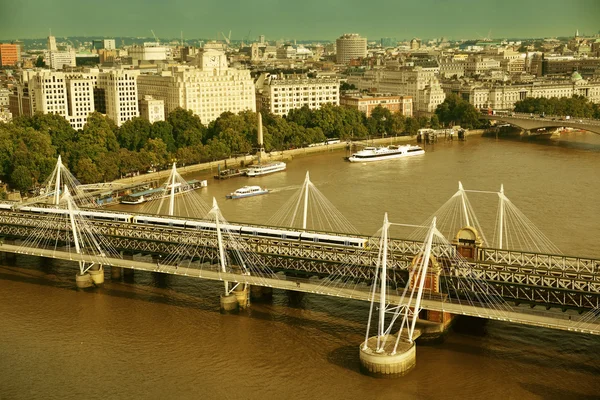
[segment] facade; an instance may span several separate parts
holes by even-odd
[[[135,45],[128,49],[128,55],[135,61],[160,61],[167,60],[171,58],[171,50],[169,47],[163,46],[156,42],[147,42],[140,46]]]
[[[76,67],[76,54],[74,50],[68,50],[66,51],[50,51],[49,53],[50,67],[57,70],[62,69],[66,66],[69,67]]]
[[[164,101],[166,115],[178,107],[193,111],[201,120],[204,125],[216,119],[225,111],[235,113],[246,110],[256,111],[255,92],[255,86],[248,70],[240,70],[228,67],[226,56],[223,52],[210,49],[204,51],[199,53],[196,60],[197,66],[178,66],[154,75],[146,74],[138,76],[138,89],[140,98],[147,95]]]
[[[458,78],[465,76],[466,64],[465,60],[457,59],[451,57],[447,57],[439,60],[439,73],[442,78],[451,78],[455,76]]]
[[[21,105],[16,107],[20,115],[31,115],[36,112],[61,115],[76,129],[81,129],[85,125],[88,115],[95,110],[94,99],[94,84],[89,74],[79,73],[69,74],[61,72],[43,70],[30,76],[28,82],[28,90],[31,103],[31,109],[29,114],[26,106],[27,99],[21,87],[20,92],[15,94],[21,98]]]
[[[542,61],[542,75],[547,76],[571,75],[573,72],[577,71],[582,77],[587,78],[592,77],[600,67],[600,58],[594,57],[576,58],[571,56],[559,57],[544,57]]]
[[[47,50],[51,52],[56,51],[58,51],[56,43],[56,39],[55,37],[50,35],[47,39]]]
[[[345,34],[336,40],[336,60],[338,64],[348,64],[352,59],[363,58],[367,56],[367,39],[362,37],[357,34]]]
[[[115,61],[118,57],[118,53],[116,50],[112,50],[100,49],[98,52],[99,61],[101,64],[108,63],[114,63]]]
[[[9,104],[9,97],[11,92],[9,89],[5,88],[0,88],[0,109],[4,108],[8,108]]]
[[[366,71],[364,75],[360,76],[349,76],[348,83],[353,84],[360,90],[368,90],[383,93],[389,93],[402,96],[411,96],[413,103],[413,114],[430,115],[435,112],[436,107],[445,100],[445,95],[438,79],[437,68],[409,67],[391,68]]]
[[[158,121],[165,121],[164,104],[163,100],[154,99],[152,96],[148,96],[148,95],[141,99],[140,100],[139,109],[141,117],[147,120],[151,123]]]
[[[282,116],[287,115],[291,109],[300,108],[306,104],[310,109],[318,109],[323,104],[329,103],[335,105],[340,105],[339,79],[333,78],[308,78],[304,76],[300,77],[287,77],[264,74],[256,81],[257,95],[257,110],[265,109],[274,114]]]
[[[92,47],[97,50],[102,50],[100,49],[109,50],[115,50],[116,46],[115,39],[101,39],[99,40],[93,40],[92,43]]]
[[[513,110],[516,102],[529,97],[537,98],[570,97],[576,95],[585,97],[595,103],[600,103],[600,82],[589,82],[585,80],[577,73],[573,73],[571,79],[552,80],[540,79],[525,83],[508,83],[503,82],[493,83],[486,83],[470,81],[456,81],[442,84],[446,94],[454,93],[469,101],[475,108],[490,108],[496,110]]]
[[[104,39],[103,42],[103,49],[108,50],[115,50],[116,48],[116,46],[115,39]]]
[[[106,115],[114,121],[119,127],[125,122],[139,116],[138,105],[138,101],[137,78],[140,72],[136,70],[107,70],[99,73],[97,86],[103,93],[105,101]]]
[[[19,61],[19,54],[20,52],[18,46],[15,44],[8,44],[2,43],[0,46],[0,66],[12,66],[16,65]]]
[[[354,108],[365,113],[368,118],[371,114],[372,110],[378,106],[381,106],[388,109],[393,113],[400,113],[405,116],[409,117],[413,117],[412,106],[412,98],[409,96],[396,96],[389,94],[374,94],[370,95],[358,94],[356,95],[343,95],[340,99],[340,104],[346,106]]]
[[[500,61],[496,59],[479,56],[471,56],[466,60],[465,67],[465,76],[471,76],[480,75],[488,71],[495,69],[500,69]]]
[[[32,116],[34,113],[32,99],[30,95],[28,86],[20,85],[16,85],[12,92],[9,96],[9,104],[8,108],[11,113],[13,117],[22,116]]]

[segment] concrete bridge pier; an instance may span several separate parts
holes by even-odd
[[[233,293],[236,297],[238,304],[239,309],[245,309],[249,307],[250,303],[250,290],[249,285],[243,284],[240,283],[233,292]]]
[[[239,310],[239,305],[237,296],[234,294],[221,294],[220,299],[220,312],[223,314],[228,314],[237,313]]]
[[[96,286],[100,286],[104,284],[104,270],[102,265],[98,264],[91,267],[88,272],[89,272],[92,281],[95,287]]]
[[[365,342],[361,343],[359,356],[361,372],[367,375],[380,378],[391,378],[404,376],[414,369],[416,365],[416,347],[415,342],[410,343],[407,341],[400,340],[397,348],[394,352],[397,336],[395,335],[387,335],[379,337],[379,341],[386,341],[381,351],[376,351],[378,338],[377,336],[371,337]]]
[[[94,287],[94,283],[91,274],[88,272],[86,272],[82,274],[81,273],[77,273],[76,278],[76,285],[77,289],[84,289]]]

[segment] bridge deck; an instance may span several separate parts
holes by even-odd
[[[143,261],[138,261],[107,257],[102,259],[103,264],[118,267],[151,272],[158,272],[211,280],[235,282],[301,292],[366,301],[370,301],[371,294],[368,288],[361,289],[351,288],[332,288],[313,281],[302,279],[280,279],[273,277],[263,277],[243,275],[193,268],[159,265]],[[458,315],[463,315],[554,329],[600,335],[600,323],[572,320],[560,313],[509,311],[492,310],[484,307],[437,300],[423,299],[422,307],[429,310],[442,311]],[[98,261],[98,257],[91,255],[74,254],[64,251],[34,248],[24,248],[20,246],[5,244],[0,247],[1,251],[79,262],[93,263]],[[401,298],[396,295],[388,295],[389,303],[398,304]]]

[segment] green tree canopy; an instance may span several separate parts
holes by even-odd
[[[185,110],[181,108],[177,108],[168,114],[167,121],[173,128],[173,135],[176,147],[178,148],[202,143],[206,133],[206,127],[201,122],[199,117],[190,110]]]

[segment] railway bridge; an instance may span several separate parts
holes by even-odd
[[[78,287],[85,288],[104,283],[104,267],[111,266],[111,279],[119,279],[123,271],[144,271],[220,281],[225,289],[221,297],[221,311],[228,312],[249,306],[252,296],[279,289],[366,301],[371,303],[365,338],[360,348],[361,366],[365,372],[376,376],[403,375],[415,366],[415,340],[440,337],[458,314],[561,330],[600,335],[600,259],[562,255],[507,199],[503,190],[488,193],[499,196],[499,216],[496,246],[485,246],[486,240],[460,182],[458,191],[428,222],[416,227],[415,236],[408,239],[393,238],[389,232],[391,225],[386,213],[381,231],[372,236],[334,232],[314,232],[306,227],[310,183],[308,177],[298,200],[304,199],[303,226],[299,229],[231,223],[224,219],[215,200],[204,221],[174,215],[175,168],[166,188],[170,193],[167,216],[145,215],[81,208],[76,202],[86,200],[72,194],[61,175],[59,161],[56,180],[49,184],[44,205],[33,207],[23,204],[0,205],[0,235],[3,239],[0,251],[9,254],[21,254],[71,261],[80,267],[75,279]],[[506,249],[514,244],[507,228],[509,217],[526,223],[518,235],[537,251]],[[443,220],[460,221],[460,228],[441,233]]]

